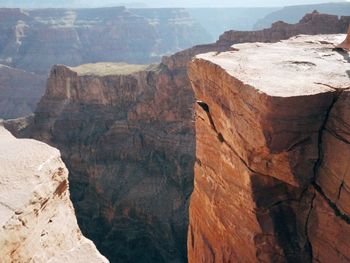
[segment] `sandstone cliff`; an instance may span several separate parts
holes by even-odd
[[[189,74],[198,104],[196,108],[196,158],[194,191],[191,197],[188,248],[189,262],[349,262],[350,226],[348,167],[349,147],[349,79],[350,65],[347,53],[332,49],[343,39],[344,35],[300,36],[274,44],[253,43],[233,45],[234,51],[199,55],[190,63]]]
[[[52,263],[65,262],[94,262],[99,263],[108,262],[96,249],[93,243],[82,235],[78,227],[73,207],[69,198],[68,183],[68,172],[60,157],[59,151],[41,142],[25,139],[20,140],[13,137],[10,133],[0,126],[0,219],[0,262],[5,263],[48,262]]]
[[[348,16],[350,11],[350,3],[346,2],[338,2],[333,2],[317,4],[301,5],[292,5],[284,7],[265,16],[264,18],[257,21],[254,26],[254,29],[258,29],[269,28],[274,22],[278,21],[282,21],[293,24],[298,22],[306,13],[311,13],[314,9],[322,13],[340,16]]]
[[[55,66],[51,72],[46,92],[38,106],[32,125],[29,130],[30,136],[59,147],[70,172],[71,191],[79,222],[84,234],[93,239],[99,249],[113,262],[139,262],[141,256],[143,262],[186,262],[186,242],[188,219],[188,200],[192,191],[194,152],[193,125],[191,121],[193,95],[190,89],[181,88],[169,75],[167,69],[159,65],[151,66],[99,63],[70,68],[63,66]]]
[[[32,137],[46,142],[60,149],[71,174],[72,199],[77,211],[78,220],[84,234],[93,239],[100,250],[114,262],[122,258],[126,262],[136,262],[141,258],[146,262],[185,262],[187,253],[186,242],[188,219],[188,209],[189,197],[193,189],[193,166],[195,159],[195,137],[193,111],[194,96],[187,74],[187,64],[194,55],[211,51],[217,52],[231,49],[234,40],[195,47],[165,58],[160,65],[149,67],[102,63],[71,68],[63,66],[55,66],[51,71],[46,93],[39,103],[34,119],[25,119],[7,122],[6,126],[19,136]],[[294,185],[302,181],[298,176],[297,180],[288,174],[288,180]],[[311,28],[316,17],[329,17],[319,14],[306,22]],[[250,35],[250,42],[254,42],[254,35]]]
[[[219,41],[223,43],[227,42],[231,43],[264,42],[276,42],[280,40],[287,39],[293,36],[300,34],[316,35],[317,34],[326,34],[345,33],[350,22],[350,16],[343,16],[339,18],[337,15],[333,15],[321,14],[315,11],[313,13],[307,14],[296,24],[290,24],[280,21],[273,23],[270,28],[256,31],[245,32],[235,31],[228,31],[220,36]]]

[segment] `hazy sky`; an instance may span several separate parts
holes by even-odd
[[[98,6],[114,6],[119,5],[122,3],[143,3],[149,7],[200,7],[229,6],[233,7],[272,6],[284,6],[289,5],[310,4],[332,2],[342,2],[342,0],[270,0],[178,0],[174,1],[160,0],[0,0],[0,6],[8,5],[19,6],[68,6],[66,5],[75,6],[87,7]]]
[[[233,6],[237,7],[242,6],[283,6],[288,5],[309,4],[331,2],[342,2],[342,0],[333,0],[335,1],[329,0],[186,0],[168,1],[152,0],[147,1],[142,1],[146,4],[152,6],[154,5],[159,6],[182,6],[186,7],[193,6],[203,6],[201,7],[210,6]],[[134,2],[136,1],[130,1],[127,0],[123,2]],[[142,2],[141,0],[137,2]]]

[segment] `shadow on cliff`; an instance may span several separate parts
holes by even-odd
[[[350,63],[350,59],[349,52],[342,49],[336,48],[335,51],[342,56],[343,56],[344,60],[348,62],[346,63]],[[347,70],[346,73],[350,79],[350,70]]]

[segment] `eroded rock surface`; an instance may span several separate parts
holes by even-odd
[[[196,155],[194,191],[191,197],[188,242],[189,262],[349,262],[349,243],[347,234],[350,230],[348,202],[348,152],[350,148],[348,143],[349,75],[350,65],[347,54],[333,49],[346,35],[321,35],[317,36],[300,36],[274,44],[253,43],[233,45],[233,51],[199,55],[190,63],[189,74],[196,98],[200,100],[196,108]]]
[[[93,243],[82,235],[78,226],[73,207],[69,198],[68,181],[68,172],[64,164],[61,160],[59,151],[43,143],[27,139],[17,139],[0,125],[0,227],[0,254],[2,263],[48,262],[52,263],[65,262],[92,262],[99,263],[108,262],[104,257],[100,255]]]
[[[63,66],[56,66],[52,69],[46,92],[38,106],[32,124],[26,131],[33,137],[59,147],[70,172],[72,199],[77,211],[78,220],[84,234],[93,239],[100,251],[113,262],[186,262],[186,243],[188,219],[188,202],[193,186],[194,140],[191,104],[193,100],[193,95],[190,89],[180,86],[168,73],[168,69],[158,65],[152,66],[99,63],[70,68]]]
[[[228,31],[221,35],[219,41],[224,43],[225,41],[238,43],[257,42],[276,42],[280,40],[284,40],[296,35],[301,34],[315,35],[320,34],[326,34],[345,33],[350,22],[350,16],[343,16],[339,17],[336,15],[321,14],[316,11],[312,13],[306,14],[297,24],[289,24],[282,21],[278,21],[272,24],[270,28],[254,31],[248,31],[244,32],[238,31]]]

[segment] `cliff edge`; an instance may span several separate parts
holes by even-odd
[[[58,150],[38,141],[23,139],[17,139],[0,125],[0,227],[0,248],[1,262],[5,263],[44,262],[54,263],[63,262],[88,262],[101,263],[108,262],[104,257],[100,255],[93,243],[82,235],[78,227],[73,207],[69,198],[68,183],[68,172],[60,157]]]
[[[196,155],[194,191],[191,197],[188,242],[189,262],[349,262],[350,256],[348,247],[350,234],[349,215],[349,171],[347,157],[350,151],[349,138],[349,79],[350,65],[347,53],[333,49],[343,39],[344,35],[300,36],[273,44],[254,43],[233,45],[233,51],[198,55],[189,65],[189,75],[198,103],[196,107]]]

